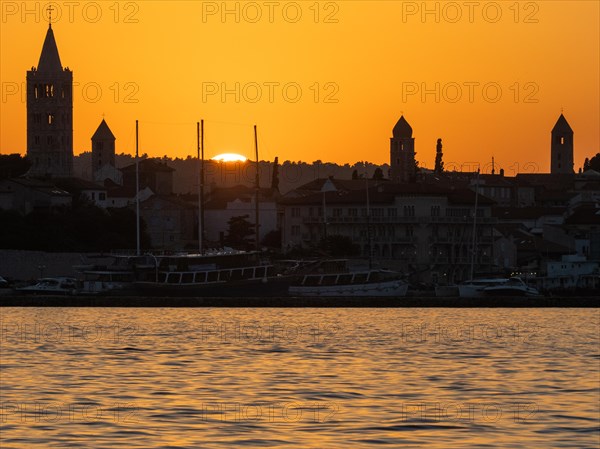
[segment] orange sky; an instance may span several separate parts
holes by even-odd
[[[196,153],[195,121],[205,120],[207,157],[230,151],[253,157],[253,124],[258,124],[261,159],[349,162],[367,160],[378,163],[388,162],[391,130],[402,112],[413,127],[418,161],[430,168],[434,163],[436,138],[443,138],[445,166],[452,167],[474,161],[488,163],[493,155],[509,176],[517,171],[549,171],[550,131],[562,110],[575,132],[575,167],[580,167],[584,158],[600,151],[599,112],[600,1],[480,2],[341,1],[337,2],[227,2],[228,13],[223,16],[223,2],[145,1],[135,2],[51,2],[55,9],[53,26],[63,66],[68,66],[74,72],[74,154],[90,150],[90,138],[104,115],[117,138],[117,152],[134,153],[134,121],[140,119],[140,151],[155,156],[185,157]],[[27,70],[37,64],[47,28],[46,2],[1,1],[0,35],[2,99],[0,107],[0,152],[26,152],[26,115],[24,82]],[[223,99],[222,87],[231,90]]]

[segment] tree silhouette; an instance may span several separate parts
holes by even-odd
[[[377,167],[374,172],[372,178],[374,180],[383,180],[384,178],[383,170],[379,167]]]
[[[281,249],[281,230],[277,229],[278,230],[273,230],[266,234],[261,243],[263,246],[274,249]]]
[[[600,153],[598,153],[590,159],[586,158],[583,167],[583,171],[592,170],[599,171],[600,173]]]
[[[25,158],[18,154],[11,154],[9,155],[0,155],[0,179],[3,179],[17,177],[24,175],[29,169],[31,166],[31,164],[25,155]]]
[[[434,169],[435,173],[439,174],[443,173],[444,169],[444,164],[442,159],[443,155],[442,148],[442,140],[440,137],[437,141],[436,150],[435,167]]]
[[[273,165],[272,177],[271,182],[271,188],[277,190],[278,192],[279,188],[279,166],[278,157],[275,157]]]
[[[331,235],[322,239],[321,239],[319,247],[333,257],[354,256],[359,254],[359,246],[353,243],[350,237],[342,235]]]
[[[242,216],[233,216],[228,222],[228,230],[225,243],[230,246],[239,249],[249,249],[254,243],[252,238],[255,233],[254,228],[254,224],[248,221],[249,216],[247,214]]]

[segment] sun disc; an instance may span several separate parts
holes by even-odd
[[[242,155],[235,153],[222,153],[212,158],[212,160],[224,162],[244,162],[248,159]]]

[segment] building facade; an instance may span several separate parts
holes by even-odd
[[[471,266],[477,272],[490,270],[493,263],[493,228],[496,220],[491,216],[492,201],[481,197],[475,210],[475,193],[469,190],[451,191],[421,184],[384,183],[369,189],[368,200],[366,191],[337,191],[321,192],[299,197],[290,197],[280,202],[282,220],[282,240],[284,251],[297,247],[318,247],[322,237],[336,235],[348,237],[359,249],[361,256],[371,258],[386,266],[401,270],[413,276],[413,280],[431,283],[444,283],[468,279],[471,274]],[[474,219],[476,209],[477,220]]]

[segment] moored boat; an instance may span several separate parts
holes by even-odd
[[[405,297],[408,289],[408,283],[402,279],[400,273],[393,271],[380,269],[354,270],[348,269],[348,260],[328,260],[317,262],[314,268],[299,278],[297,282],[290,286],[288,291],[291,296],[330,297],[383,297]]]
[[[280,296],[285,294],[292,277],[280,275],[272,264],[262,260],[260,252],[250,251],[225,250],[203,254],[183,254],[163,256],[156,256],[156,263],[154,269],[146,271],[137,278],[134,284],[139,293],[151,296],[247,296]]]
[[[376,297],[384,296],[395,297],[405,297],[408,289],[408,284],[404,281],[398,278],[399,273],[386,270],[371,270],[369,271],[339,274],[321,274],[305,275],[298,285],[289,286],[289,294],[293,296],[306,296],[317,297],[321,296],[332,297],[367,297],[371,296]]]
[[[75,295],[78,291],[77,279],[68,277],[48,277],[39,279],[35,284],[14,289],[16,293],[28,295]]]
[[[476,279],[465,281],[458,285],[459,296],[462,297],[506,296],[538,296],[539,292],[536,288],[530,287],[519,277],[512,277],[510,278],[500,278]]]
[[[145,272],[154,268],[153,256],[149,255],[138,256],[124,255],[111,255],[112,263],[104,263],[74,266],[75,270],[81,273],[81,282],[82,286],[79,293],[86,295],[103,295],[130,294],[134,293],[134,282],[138,276]],[[102,255],[97,257],[105,259]]]

